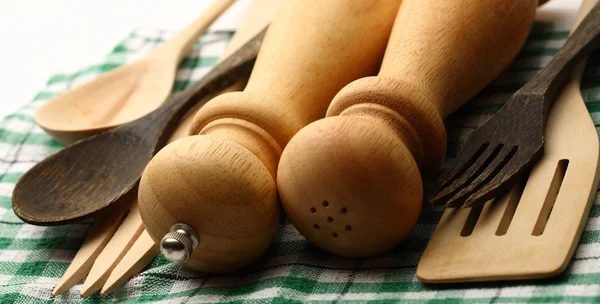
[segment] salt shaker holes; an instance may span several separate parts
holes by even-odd
[[[330,204],[327,200],[323,200],[321,205],[325,208],[328,208]],[[344,214],[348,213],[348,211],[347,207],[343,207],[339,210],[340,214]],[[318,214],[317,213],[317,209],[314,207],[310,207],[310,212],[314,215]],[[332,216],[328,216],[326,219],[328,223],[332,223],[334,222],[334,218]],[[319,224],[314,223],[312,227],[316,230],[320,230],[321,228]],[[352,226],[348,225],[345,225],[344,228],[345,231],[352,231]],[[340,235],[336,232],[332,232],[332,237],[336,238]]]

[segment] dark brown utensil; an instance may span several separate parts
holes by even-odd
[[[568,39],[565,44],[548,65],[542,70],[528,83],[510,98],[500,111],[470,135],[451,167],[444,172],[438,181],[440,190],[431,200],[434,205],[445,205],[449,207],[470,206],[483,203],[510,188],[518,175],[532,166],[541,155],[543,151],[545,121],[550,105],[568,78],[573,67],[600,45],[600,4],[597,4]]]
[[[78,142],[54,154],[34,166],[20,178],[15,187],[12,197],[13,209],[17,216],[27,223],[47,226],[64,224],[88,218],[114,205],[123,196],[136,186],[146,165],[163,144],[181,117],[205,96],[221,91],[238,80],[249,76],[266,31],[262,31],[231,56],[211,70],[206,76],[184,91],[170,98],[158,109],[139,119],[112,130]]]

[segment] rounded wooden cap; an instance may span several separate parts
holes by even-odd
[[[379,123],[358,117],[334,116],[312,123],[295,135],[284,150],[278,169],[278,189],[283,206],[290,220],[307,239],[323,249],[341,256],[357,257],[379,254],[395,246],[409,233],[417,221],[422,205],[422,184],[418,167],[410,152],[398,137]]]
[[[243,146],[232,141],[200,135],[187,137],[174,142],[165,147],[154,157],[145,170],[141,179],[139,189],[139,207],[145,227],[157,244],[170,230],[173,225],[179,223],[187,223],[198,235],[199,242],[185,264],[194,269],[207,272],[229,272],[249,264],[264,252],[271,242],[277,227],[279,216],[278,202],[275,182],[271,174],[257,157]]]

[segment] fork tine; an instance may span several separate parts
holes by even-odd
[[[123,208],[118,209],[100,216],[96,219],[84,242],[73,260],[52,292],[53,297],[67,291],[82,280],[88,273],[96,259],[117,229],[121,220],[125,217],[126,211],[122,210]]]
[[[472,165],[475,160],[474,157],[479,154],[483,153],[483,149],[487,146],[485,144],[479,145],[475,144],[471,144],[467,141],[458,154],[455,159],[452,163],[450,167],[446,169],[438,179],[438,185],[442,188],[447,187],[450,180],[460,177],[461,171],[465,171]]]
[[[131,209],[113,236],[97,258],[88,274],[80,291],[81,297],[86,297],[101,289],[107,279],[112,271],[138,238],[144,229],[140,213],[138,208],[136,199],[133,204]]]
[[[466,199],[470,195],[486,185],[489,180],[494,178],[505,165],[510,161],[517,151],[516,146],[502,146],[500,152],[496,155],[494,159],[485,169],[482,173],[475,177],[475,178],[468,186],[457,193],[451,198],[448,201],[446,205],[449,207],[459,207]]]
[[[124,284],[135,275],[141,272],[160,252],[159,246],[153,240],[146,230],[143,230],[139,237],[111,273],[101,291],[101,295],[106,295],[112,292]]]
[[[520,159],[521,153],[517,152],[509,161],[499,173],[484,186],[466,199],[464,206],[467,207],[483,202],[498,196],[498,194],[511,187],[518,176],[523,172],[529,170],[536,161],[524,162]]]
[[[472,179],[475,178],[477,172],[481,170],[482,166],[487,163],[495,156],[497,148],[490,145],[486,145],[484,151],[479,155],[473,155],[473,158],[476,158],[473,164],[468,164],[470,163],[464,164],[469,166],[463,174],[462,174],[448,186],[442,188],[440,192],[438,192],[431,201],[435,205],[442,205],[447,199],[451,197],[457,192]]]

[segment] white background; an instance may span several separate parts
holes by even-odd
[[[199,16],[212,0],[112,0],[94,1],[72,0],[0,0],[0,117],[10,113],[29,101],[45,84],[47,79],[53,74],[59,72],[69,72],[98,61],[135,28],[156,28],[177,31]],[[559,21],[562,28],[570,28],[574,16],[582,0],[551,0],[538,11],[538,19]],[[233,29],[252,0],[240,0],[212,27],[215,29]]]

